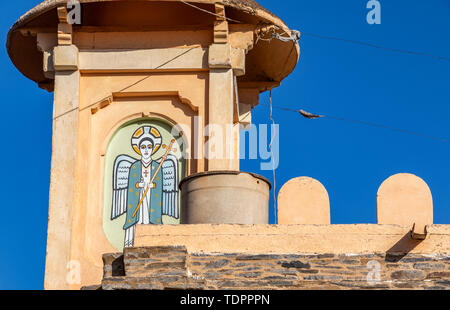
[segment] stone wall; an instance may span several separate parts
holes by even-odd
[[[107,254],[103,255],[104,267],[104,276],[101,288],[105,290],[124,289],[285,289],[450,289],[450,256],[445,254],[408,254],[404,253],[350,254],[285,254],[281,255],[221,254],[210,254],[188,253],[185,247],[170,247],[153,247],[127,248],[123,254]]]

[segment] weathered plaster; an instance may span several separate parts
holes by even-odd
[[[242,253],[265,254],[282,254],[297,253],[312,254],[323,253],[346,254],[356,253],[360,254],[383,253],[397,253],[450,254],[450,225],[433,225],[429,227],[429,236],[423,241],[410,240],[409,233],[412,227],[396,225],[356,224],[354,225],[182,225],[158,227],[138,225],[135,246],[184,246],[192,253]]]

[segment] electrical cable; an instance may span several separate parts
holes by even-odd
[[[418,136],[429,139],[445,143],[450,143],[450,139],[448,139],[437,137],[431,135],[425,134],[419,132],[391,127],[383,124],[371,122],[355,119],[333,116],[329,115],[320,115],[307,112],[303,110],[298,110],[290,108],[283,107],[273,106],[273,108],[289,112],[293,112],[298,113],[305,118],[310,119],[330,119],[352,123],[356,123],[368,126],[380,128],[396,132],[412,135]]]
[[[276,181],[275,162],[273,148],[273,143],[275,135],[275,122],[273,118],[272,91],[270,90],[269,98],[270,102],[270,116],[269,116],[272,122],[273,126],[271,132],[271,141],[269,145],[269,148],[272,156],[273,172],[273,189],[274,209],[274,223],[277,224],[278,222],[277,200],[276,193]]]
[[[150,70],[154,70],[159,69],[173,61],[183,56],[196,48],[194,47],[189,49],[169,60],[163,63],[152,69]],[[151,77],[151,75],[148,75],[143,78],[142,78],[135,82],[121,89],[117,92],[115,93],[120,93],[142,82]],[[81,109],[80,108],[80,112],[85,110],[102,102],[111,97],[109,96],[108,96],[89,105]],[[74,111],[78,109],[78,107],[76,107],[57,116],[53,118],[55,120]]]

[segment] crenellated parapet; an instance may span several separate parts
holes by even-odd
[[[431,192],[427,184],[420,178],[411,174],[404,173],[392,176],[382,183],[379,189],[376,197],[377,205],[377,224],[401,225],[406,226],[411,228],[411,236],[415,239],[425,239],[428,232],[426,228],[433,224],[433,201]],[[330,203],[328,193],[324,186],[317,180],[307,177],[301,177],[290,180],[283,186],[279,193],[278,200],[278,212],[279,224],[287,225],[296,224],[330,224]]]

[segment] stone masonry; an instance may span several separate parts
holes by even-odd
[[[362,255],[354,254],[309,254],[269,255],[188,253],[185,247],[143,247],[125,249],[124,254],[103,254],[104,268],[104,276],[100,289],[107,290],[150,289],[160,290],[173,289],[204,289],[208,290],[225,289],[298,289],[302,290],[319,289],[420,289],[432,290],[450,289],[450,255],[435,255],[388,253],[382,253]]]

